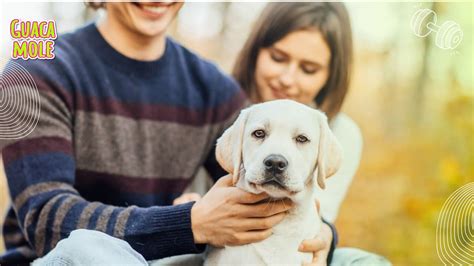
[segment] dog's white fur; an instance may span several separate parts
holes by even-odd
[[[320,111],[290,100],[277,100],[254,105],[242,111],[235,123],[227,129],[217,143],[216,155],[218,161],[225,170],[233,174],[235,186],[252,193],[267,192],[273,199],[289,198],[295,202],[295,206],[284,220],[273,228],[273,234],[268,238],[260,242],[241,246],[227,246],[223,248],[210,248],[205,265],[225,265],[229,264],[242,265],[253,264],[264,265],[283,264],[300,265],[304,262],[311,262],[312,254],[299,252],[298,247],[304,239],[312,239],[320,232],[321,221],[316,211],[314,190],[316,181],[323,189],[325,185],[324,180],[334,174],[339,168],[342,158],[342,150],[335,137],[329,128],[326,116]],[[285,189],[266,184],[262,185],[265,169],[263,162],[266,157],[273,154],[282,155],[288,162],[284,181]],[[262,140],[252,135],[258,129],[265,131],[266,135]],[[297,141],[297,136],[305,136],[309,141],[302,143]]]

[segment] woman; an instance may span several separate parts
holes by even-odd
[[[327,114],[331,128],[343,147],[344,159],[341,169],[327,181],[326,190],[319,190],[320,212],[323,218],[331,222],[335,221],[339,209],[359,164],[362,147],[362,137],[358,125],[346,115],[340,112],[341,107],[348,89],[352,56],[352,37],[349,17],[344,4],[335,2],[325,3],[270,3],[263,11],[238,57],[235,64],[233,75],[254,103],[284,98],[291,99],[322,110]],[[332,265],[349,264],[354,262],[373,265],[390,264],[384,258],[356,249],[335,249]],[[323,230],[322,240],[330,241],[332,238],[330,230]]]

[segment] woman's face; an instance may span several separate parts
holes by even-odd
[[[257,57],[255,79],[256,79],[257,91],[251,95],[252,100],[259,102],[280,99],[291,99],[306,104],[311,104],[318,93],[326,83],[329,75],[329,67],[331,56],[331,52],[329,47],[321,34],[318,30],[300,30],[290,33],[270,47],[261,49]]]
[[[124,2],[120,3],[116,2],[112,2],[106,3],[107,14],[114,20],[121,24],[130,30],[143,36],[154,37],[164,34],[168,26],[176,15],[179,10],[182,6],[184,2],[176,2],[170,1],[156,2],[138,1],[136,2]]]

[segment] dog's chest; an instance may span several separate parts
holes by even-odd
[[[312,239],[320,232],[321,221],[315,212],[311,212],[303,217],[294,216],[284,220],[274,228],[273,235],[266,239],[260,242],[241,246],[226,247],[222,249],[211,248],[207,256],[205,265],[226,265],[230,264],[235,265],[276,265],[280,264],[289,265],[302,265],[303,262],[311,262],[313,254],[309,253],[298,252],[298,248],[302,241],[306,239]]]

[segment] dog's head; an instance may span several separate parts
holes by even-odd
[[[253,193],[267,192],[272,198],[297,198],[300,193],[312,188],[315,181],[323,188],[325,187],[325,179],[333,175],[339,168],[342,158],[342,150],[335,137],[329,128],[326,116],[322,112],[290,100],[277,100],[254,105],[242,111],[233,125],[227,129],[217,142],[216,155],[218,161],[225,170],[233,174],[234,184],[241,188]]]

